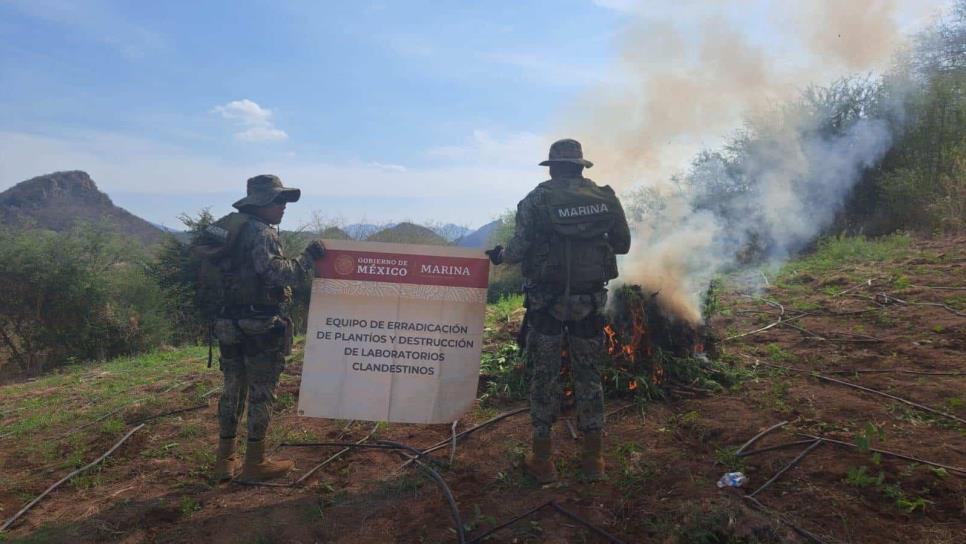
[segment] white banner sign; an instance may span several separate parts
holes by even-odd
[[[464,248],[350,241],[325,241],[327,255],[316,263],[317,277],[313,282],[298,410],[300,415],[325,418],[418,423],[444,423],[453,421],[472,406],[477,390],[488,277],[489,261],[481,251]]]

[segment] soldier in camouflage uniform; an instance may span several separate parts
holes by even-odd
[[[224,375],[224,388],[218,407],[220,437],[213,477],[219,481],[233,478],[240,463],[235,451],[236,431],[247,402],[248,407],[246,456],[239,479],[245,481],[262,481],[283,475],[295,465],[290,460],[271,460],[264,456],[266,434],[275,398],[274,392],[292,344],[292,321],[284,312],[292,296],[292,285],[313,273],[315,260],[324,256],[324,246],[318,241],[312,242],[300,257],[288,260],[282,253],[280,242],[274,226],[280,223],[287,203],[298,201],[301,190],[284,187],[277,176],[259,175],[248,180],[246,197],[233,204],[239,211],[219,220],[206,230],[225,237],[229,244],[224,275],[223,305],[213,326],[220,350],[220,367]]]
[[[607,281],[617,277],[616,254],[626,254],[630,246],[630,232],[622,206],[610,186],[600,187],[581,175],[593,163],[584,159],[579,141],[566,139],[555,142],[550,148],[549,159],[540,165],[550,167],[550,180],[540,184],[518,204],[514,235],[505,249],[499,246],[487,252],[494,264],[522,262],[525,279],[527,316],[526,349],[532,368],[530,401],[533,430],[533,452],[525,461],[526,469],[542,483],[554,482],[556,475],[551,458],[551,428],[559,413],[562,390],[560,374],[562,350],[566,349],[571,360],[579,428],[583,434],[582,470],[587,478],[597,480],[604,477],[601,437],[603,418],[603,394],[598,366],[604,350],[603,328]]]

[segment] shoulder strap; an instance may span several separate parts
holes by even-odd
[[[209,225],[198,234],[193,242],[195,251],[203,257],[217,259],[228,255],[237,243],[241,233],[250,220],[245,214],[233,212]]]

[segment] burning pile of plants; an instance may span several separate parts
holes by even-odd
[[[727,364],[716,361],[716,343],[709,327],[677,316],[663,307],[660,293],[651,293],[637,285],[623,285],[611,291],[604,333],[607,353],[600,367],[606,398],[630,397],[643,400],[667,397],[668,393],[692,395],[721,390],[738,382],[737,370]],[[507,300],[495,305],[488,317],[489,342],[482,356],[480,398],[485,405],[499,404],[526,399],[528,394],[528,365],[515,340],[522,317],[522,311],[497,311],[503,306],[511,307],[513,303],[520,304],[523,300]],[[573,401],[573,390],[569,380],[570,364],[565,341],[561,347],[561,370],[567,406]],[[712,285],[705,296],[704,305],[706,317],[713,311],[716,285]]]
[[[689,394],[717,391],[736,383],[735,370],[728,365],[711,360],[716,356],[716,343],[709,327],[676,316],[662,306],[660,292],[648,293],[639,285],[624,285],[612,291],[612,300],[608,308],[608,324],[604,327],[609,359],[602,366],[602,378],[607,396],[632,396],[646,399],[663,398],[670,392]],[[713,284],[706,296],[705,307],[709,309],[713,306],[714,288]]]

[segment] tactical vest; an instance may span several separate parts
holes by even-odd
[[[257,227],[249,215],[233,212],[221,218],[201,231],[192,242],[192,251],[200,258],[197,300],[202,313],[207,317],[218,317],[226,307],[256,305],[277,305],[280,301],[274,292],[266,286],[254,269],[248,239]]]
[[[589,180],[575,185],[548,181],[539,185],[545,189],[543,203],[538,214],[539,224],[534,245],[525,257],[523,264],[523,276],[535,281],[562,286],[565,292],[570,292],[572,286],[603,283],[618,276],[616,257],[605,235],[612,229],[618,219],[619,201],[610,187],[599,187]]]

